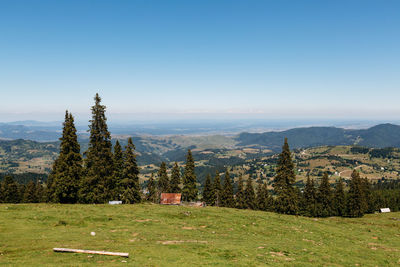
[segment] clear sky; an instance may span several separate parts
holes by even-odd
[[[252,1],[247,0],[139,1],[39,1],[1,0],[0,8],[0,121],[28,119],[45,120],[62,120],[65,108],[78,116],[87,116],[95,93],[99,91],[110,115],[126,119],[148,115],[174,118],[196,116],[213,118],[220,116],[239,116],[274,118],[286,117],[291,118],[400,118],[400,0],[342,0],[315,1],[299,0]]]

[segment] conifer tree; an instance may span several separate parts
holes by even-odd
[[[277,195],[275,203],[275,207],[277,212],[287,214],[298,214],[298,199],[297,194],[293,186],[295,179],[294,164],[292,160],[291,154],[286,137],[285,139],[281,154],[279,156],[276,171],[276,175],[274,181],[274,190]]]
[[[320,217],[325,217],[332,216],[332,192],[330,187],[328,174],[325,172],[323,175],[321,183],[318,189],[317,198],[317,215]]]
[[[222,188],[221,183],[220,176],[218,172],[219,171],[216,171],[213,183],[213,188],[212,201],[214,204],[212,205],[219,206],[221,205],[221,200]]]
[[[256,207],[255,198],[255,194],[253,186],[252,181],[251,175],[250,174],[247,180],[245,192],[245,205],[247,209],[255,209]]]
[[[211,206],[211,205],[215,204],[213,202],[213,187],[211,179],[211,175],[209,174],[207,174],[203,191],[203,200],[206,204]]]
[[[372,194],[371,188],[371,184],[368,179],[369,178],[364,178],[362,179],[361,180],[361,184],[364,195],[366,202],[365,212],[368,213],[373,213],[375,210],[374,196]]]
[[[118,140],[117,140],[114,147],[113,160],[114,166],[113,164],[114,169],[113,173],[114,189],[112,194],[111,195],[112,199],[120,199],[124,190],[123,189],[123,184],[122,184],[124,168],[125,168],[124,163],[124,154],[122,150],[122,148]]]
[[[45,192],[46,202],[55,202],[54,195],[55,190],[54,185],[54,178],[57,168],[58,162],[58,158],[56,158],[52,165],[52,169],[49,175],[46,183],[46,187]]]
[[[336,184],[334,195],[333,205],[334,207],[334,214],[337,216],[344,216],[346,213],[346,200],[345,195],[343,181],[340,177]]]
[[[195,165],[193,157],[190,148],[187,155],[185,168],[183,178],[183,182],[182,197],[184,201],[193,201],[197,199],[198,190],[196,186],[197,178],[196,179],[195,169]]]
[[[273,204],[273,200],[271,196],[269,196],[267,185],[266,183],[259,183],[257,188],[256,203],[256,207],[258,210],[267,211],[273,211],[274,209]]]
[[[168,177],[166,163],[164,162],[162,162],[159,169],[158,174],[158,186],[160,193],[169,193],[170,182]]]
[[[43,203],[47,201],[47,196],[46,198],[45,190],[42,184],[38,181],[36,184],[36,193],[37,199],[39,203]]]
[[[238,187],[235,199],[236,201],[236,207],[240,209],[244,209],[246,208],[245,197],[245,191],[243,183],[243,179],[242,175],[240,175],[238,181]]]
[[[348,216],[353,217],[361,217],[364,215],[366,208],[367,205],[362,185],[361,179],[358,172],[354,169],[351,178],[349,187],[347,206],[347,212]]]
[[[23,197],[23,202],[26,203],[37,203],[38,201],[37,190],[36,185],[33,181],[29,181],[25,189],[25,191]]]
[[[52,171],[52,175],[51,188],[52,188],[51,197],[53,201],[63,203],[76,203],[78,200],[78,192],[82,174],[82,157],[80,153],[80,146],[77,140],[77,135],[73,116],[67,110],[65,116],[65,121],[63,124],[63,131],[62,136],[60,139],[61,142],[60,147],[60,153]]]
[[[80,198],[82,203],[104,203],[112,198],[113,191],[112,186],[114,186],[113,181],[113,158],[112,151],[111,136],[108,130],[107,121],[105,114],[106,109],[105,105],[101,105],[101,98],[97,93],[94,98],[95,102],[91,109],[92,111],[92,118],[89,127],[90,134],[88,150],[85,153],[85,178],[82,183],[80,190]]]
[[[221,206],[225,207],[229,207],[231,208],[235,207],[234,196],[233,190],[233,186],[228,169],[227,169],[225,173],[224,182],[223,188],[221,194]]]
[[[172,169],[171,174],[170,188],[169,192],[172,193],[180,193],[181,191],[180,185],[181,181],[180,169],[177,162],[176,161]]]
[[[303,212],[303,215],[313,217],[317,215],[316,210],[316,191],[314,183],[314,180],[309,178],[311,177],[307,173],[307,179],[306,184],[304,189],[302,205]]]
[[[157,202],[157,188],[156,183],[154,179],[154,175],[155,174],[151,173],[151,177],[149,179],[147,186],[148,193],[147,198],[148,201],[155,203]]]
[[[123,189],[122,198],[122,202],[130,204],[139,203],[141,200],[141,196],[139,178],[139,168],[137,164],[135,152],[135,147],[133,143],[132,138],[129,137],[127,147],[126,145],[124,155],[124,159],[125,165],[124,163],[123,178],[121,183]]]
[[[3,202],[6,203],[19,203],[20,201],[20,195],[18,186],[16,182],[14,182],[13,177],[9,175],[8,175],[4,177],[2,184],[2,188]]]

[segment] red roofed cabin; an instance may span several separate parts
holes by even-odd
[[[180,205],[181,203],[181,193],[161,193],[161,197],[160,204],[167,205]]]

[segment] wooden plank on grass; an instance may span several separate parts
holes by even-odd
[[[60,252],[79,253],[92,254],[107,255],[114,256],[129,257],[129,253],[111,252],[105,251],[101,251],[85,250],[79,249],[61,248],[53,248],[53,251],[56,252]]]

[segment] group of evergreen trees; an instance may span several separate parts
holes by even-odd
[[[159,169],[157,174],[158,178],[157,181],[154,177],[154,174],[152,174],[147,184],[147,194],[146,199],[153,202],[158,202],[161,193],[182,193],[182,201],[194,201],[198,199],[197,179],[195,172],[195,165],[193,157],[190,148],[186,158],[186,162],[184,170],[183,175],[181,175],[181,170],[176,161],[172,168],[171,173],[171,177],[168,176],[167,165],[165,162],[162,162]]]
[[[66,111],[59,155],[54,164],[45,186],[40,183],[31,181],[26,185],[17,184],[11,176],[5,176],[0,185],[0,202],[8,203],[33,202],[78,203],[105,203],[111,200],[121,200],[125,203],[138,203],[144,200],[158,203],[161,193],[182,193],[182,201],[194,201],[199,199],[194,159],[189,149],[182,176],[180,166],[175,161],[169,177],[166,163],[162,162],[155,178],[153,173],[147,183],[147,194],[143,196],[139,179],[139,169],[136,159],[135,147],[130,137],[124,150],[118,141],[112,146],[110,133],[107,126],[107,120],[105,115],[106,107],[101,104],[101,98],[96,94],[89,127],[90,135],[89,146],[86,152],[82,155],[72,114]],[[207,205],[234,208],[272,211],[280,213],[316,217],[338,216],[359,217],[366,213],[372,213],[380,207],[390,207],[394,210],[400,210],[400,184],[372,186],[367,178],[361,179],[358,172],[354,170],[348,185],[349,189],[345,191],[344,181],[340,178],[333,187],[326,172],[317,184],[308,176],[303,192],[295,184],[296,179],[292,157],[286,138],[279,156],[273,183],[273,191],[269,192],[266,183],[258,181],[256,191],[253,185],[253,179],[250,174],[246,181],[240,175],[238,179],[236,192],[234,192],[234,182],[227,168],[222,180],[217,171],[213,179],[207,174],[201,198]]]
[[[26,185],[16,182],[11,175],[6,175],[0,184],[0,203],[33,203],[46,202],[46,198],[44,193],[45,189],[43,185],[39,182],[29,181]]]
[[[221,186],[220,174],[217,171],[213,180],[210,175],[207,175],[204,186],[203,195],[203,200],[207,205],[214,206],[226,207],[244,209],[255,209],[259,210],[270,211],[273,206],[271,204],[273,200],[268,191],[266,184],[258,183],[257,192],[254,191],[252,176],[249,176],[246,182],[246,187],[244,186],[243,177],[239,176],[238,186],[236,194],[234,194],[233,183],[228,170],[226,170],[223,183]]]
[[[135,147],[130,137],[124,151],[117,140],[113,153],[112,149],[111,136],[108,130],[107,121],[105,114],[106,107],[101,104],[101,99],[97,93],[95,97],[95,104],[92,108],[92,118],[89,126],[90,136],[88,149],[84,154],[84,159],[80,153],[80,146],[78,142],[74,120],[72,114],[66,112],[60,147],[60,153],[53,165],[52,171],[48,178],[46,194],[48,202],[65,203],[104,203],[110,200],[121,200],[125,203],[137,203],[141,201],[141,191],[139,181],[139,168],[136,160]]]

